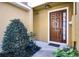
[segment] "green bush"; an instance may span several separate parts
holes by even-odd
[[[57,57],[78,57],[79,56],[79,52],[78,51],[73,49],[74,48],[65,48],[61,49],[58,49],[52,53]]]
[[[35,44],[33,40],[30,40],[30,36],[29,38],[27,31],[28,32],[26,27],[24,25],[20,20],[21,19],[15,19],[10,21],[12,22],[8,25],[4,35],[2,47],[2,51],[3,50],[0,54],[0,56],[4,57],[4,56],[8,57],[6,56],[20,57],[22,57],[27,56],[25,57],[30,56],[31,56],[41,48],[39,47]]]

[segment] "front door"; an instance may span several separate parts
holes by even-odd
[[[62,43],[66,43],[67,37],[67,10],[59,10],[61,11],[50,12],[49,16],[50,14],[50,41],[58,42]]]

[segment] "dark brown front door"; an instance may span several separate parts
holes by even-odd
[[[67,19],[67,13],[66,13],[66,10],[56,11],[55,12],[52,12],[50,13],[50,41],[54,41],[54,42],[61,42],[61,43],[66,43],[66,35],[67,33],[66,32],[67,32],[67,30],[65,30],[65,34],[63,34],[63,31],[64,29],[67,29],[67,26],[65,26],[63,25],[64,22],[63,21],[64,18],[66,20]],[[65,22],[65,25],[67,25],[67,23]],[[65,38],[63,38],[65,36]],[[63,35],[65,35],[63,36]],[[64,27],[63,27],[64,26]],[[65,27],[65,28],[64,27]]]

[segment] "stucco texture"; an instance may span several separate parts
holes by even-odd
[[[74,23],[74,27],[75,31],[74,30],[75,34],[74,37],[75,35],[75,37],[77,50],[79,51],[79,2],[77,2],[76,9],[77,7],[76,11],[77,9],[76,14]]]
[[[22,9],[10,4],[11,3],[7,3],[3,2],[5,3],[0,2],[0,42],[2,42],[5,30],[6,30],[6,28],[10,22],[10,20],[12,20],[16,18],[17,20],[19,18],[23,23],[28,30],[28,31],[32,31],[33,30],[32,27],[32,20],[29,19],[31,19],[30,16],[30,12],[23,9]],[[32,14],[31,13],[31,15],[32,15]]]

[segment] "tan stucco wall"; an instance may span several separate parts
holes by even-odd
[[[77,43],[76,44],[78,52],[79,50],[79,1],[78,3],[77,1],[76,6],[77,10],[76,8],[77,12],[75,13],[77,13],[75,17],[75,21],[74,23],[75,27],[74,25],[75,33],[75,39]]]
[[[0,43],[3,39],[4,32],[6,29],[6,25],[7,27],[10,22],[10,20],[12,20],[16,18],[19,18],[24,24],[28,30],[29,31],[33,31],[33,27],[32,24],[33,26],[32,20],[33,22],[32,17],[32,9],[31,11],[27,11],[19,8],[15,6],[8,3],[0,3]]]
[[[38,10],[38,14],[35,10],[34,13],[34,22],[33,20],[34,26],[33,24],[34,30],[33,28],[34,32],[38,35],[37,36],[36,35],[37,39],[44,41],[46,41],[47,43],[48,39],[48,11],[50,10],[54,10],[59,8],[68,7],[69,7],[69,21],[71,21],[72,16],[73,12],[72,14],[73,10],[73,3],[67,3],[63,4],[57,5],[49,9],[43,9],[39,11]],[[68,32],[69,36],[69,43],[67,44],[71,45],[72,43],[71,37],[72,31],[71,33],[72,29],[71,31],[71,25],[69,25],[69,34]]]

